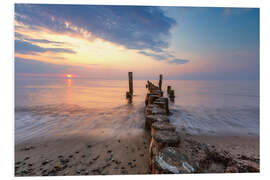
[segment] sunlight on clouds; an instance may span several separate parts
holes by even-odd
[[[64,34],[56,33],[44,28],[35,31],[25,27],[22,29],[16,30],[16,32],[28,37],[35,39],[45,39],[51,41],[61,42],[61,48],[70,48],[77,53],[76,54],[60,53],[56,53],[48,52],[32,54],[16,54],[16,57],[35,59],[42,61],[54,63],[59,64],[75,64],[73,65],[94,64],[105,65],[123,67],[135,66],[140,65],[143,61],[147,63],[147,61],[156,64],[160,64],[154,61],[149,58],[136,53],[136,51],[127,49],[123,46],[117,45],[107,41],[107,42],[99,38],[96,38],[92,40],[86,39],[76,34],[69,34],[71,33]],[[60,44],[34,42],[33,44],[39,46],[43,48],[58,48]],[[59,57],[55,59],[52,59],[53,56]],[[70,26],[68,22],[66,22],[66,26]],[[88,33],[88,37],[91,33]],[[86,35],[87,33],[82,33]]]
[[[155,61],[152,57],[148,57],[137,52],[137,50],[127,49],[126,47],[95,37],[89,31],[71,25],[67,20],[64,24],[78,33],[69,33],[71,32],[61,33],[55,32],[43,27],[34,30],[17,22],[14,23],[21,28],[15,29],[17,33],[32,39],[43,39],[54,42],[60,42],[58,43],[52,43],[30,42],[34,45],[37,45],[43,48],[58,48],[71,49],[76,52],[75,54],[62,52],[49,52],[26,54],[15,53],[15,57],[30,59],[57,64],[79,66],[87,67],[87,65],[100,65],[95,68],[108,68],[117,69],[123,71],[134,71],[139,72],[145,75],[153,74],[154,69],[161,73],[165,73],[169,75],[174,75],[191,70],[191,66],[185,68],[169,64],[164,61]]]

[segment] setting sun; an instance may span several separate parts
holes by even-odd
[[[68,78],[72,78],[72,75],[70,74],[66,74],[67,79]]]

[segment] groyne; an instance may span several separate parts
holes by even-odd
[[[146,88],[148,89],[145,100],[145,130],[149,132],[151,136],[151,142],[149,146],[149,166],[151,174],[168,174],[203,173],[229,173],[252,172],[259,172],[259,159],[255,159],[251,157],[247,157],[239,154],[239,156],[235,157],[227,151],[218,150],[213,146],[186,138],[185,135],[180,132],[176,132],[176,128],[170,123],[170,117],[171,113],[169,107],[170,102],[174,102],[175,94],[171,86],[167,86],[167,97],[164,97],[164,93],[162,90],[162,81],[163,77],[161,74],[158,85],[157,87],[153,82],[147,81]]]

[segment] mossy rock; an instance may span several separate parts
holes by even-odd
[[[169,174],[181,174],[194,173],[196,172],[196,168],[190,163],[187,157],[175,148],[171,147],[167,147],[162,149],[158,153],[154,158],[154,168],[158,170],[160,173]]]

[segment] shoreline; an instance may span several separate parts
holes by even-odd
[[[152,174],[148,166],[149,154],[148,149],[151,139],[149,133],[142,128],[140,131],[131,131],[123,133],[117,137],[99,139],[93,136],[85,136],[79,135],[41,139],[33,139],[15,145],[15,176],[49,176],[54,175],[58,176],[73,175],[97,175],[142,174]],[[194,150],[194,144],[199,144],[218,151],[227,151],[235,158],[242,156],[252,159],[259,159],[259,137],[255,136],[250,136],[246,137],[242,136],[210,136],[192,135],[179,133],[184,142],[184,145],[189,146]],[[237,143],[238,148],[235,147]]]
[[[186,139],[190,139],[208,144],[210,146],[214,146],[217,150],[221,150],[230,152],[233,156],[238,156],[239,154],[252,157],[259,159],[260,157],[260,136],[252,135],[245,136],[243,135],[215,135],[217,136],[211,135],[192,135],[186,134],[188,135],[184,135]]]

